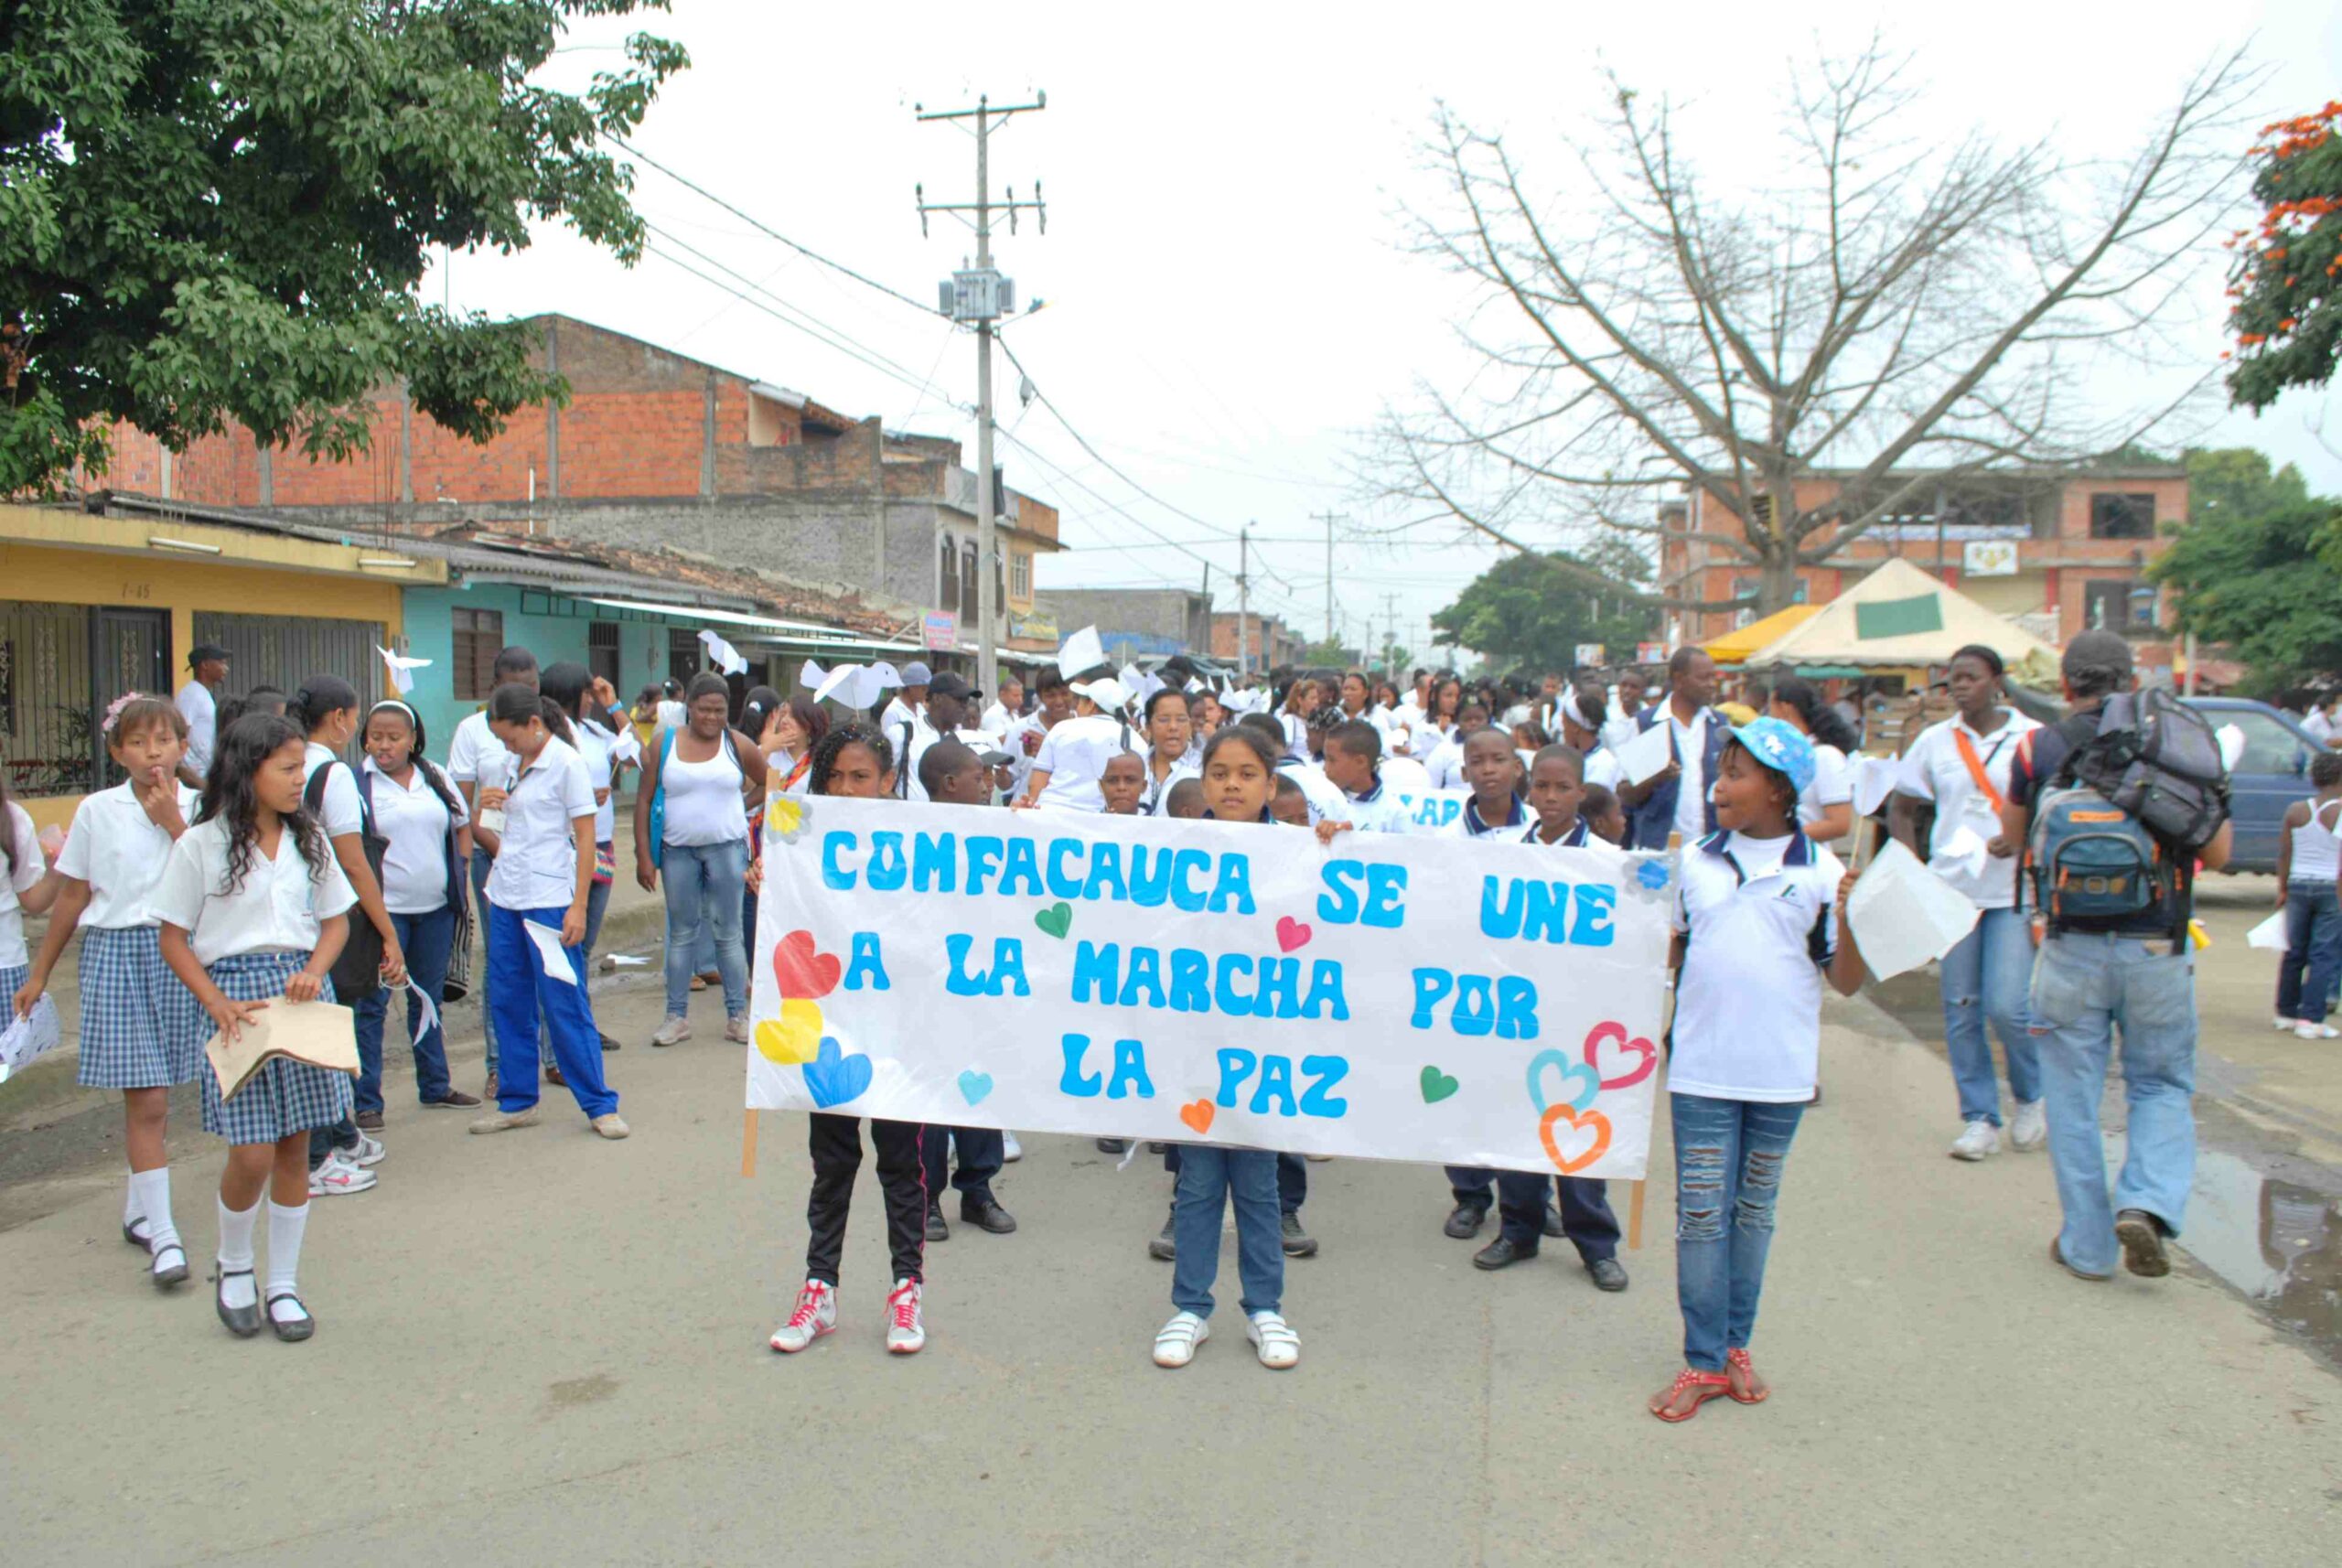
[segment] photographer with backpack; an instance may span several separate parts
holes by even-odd
[[[2208,725],[2164,693],[2139,693],[2130,646],[2120,635],[2092,629],[2071,639],[2061,660],[2070,717],[2024,736],[2012,769],[1998,853],[2023,844],[2026,871],[2018,895],[2043,931],[2030,990],[2031,1031],[2038,1045],[2052,1160],[2064,1221],[2050,1257],[2078,1277],[2099,1282],[2111,1277],[2118,1248],[2130,1273],[2154,1278],[2169,1273],[2164,1240],[2180,1231],[2197,1155],[2192,1109],[2197,1025],[2189,926],[2196,868],[2220,869],[2231,853],[2225,769]],[[2114,1032],[2119,1027],[2128,1118],[2126,1157],[2110,1202],[2099,1116]]]

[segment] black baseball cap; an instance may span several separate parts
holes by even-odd
[[[230,658],[229,651],[224,647],[209,643],[199,643],[190,650],[188,656],[188,665],[192,668],[211,660],[227,661]]]
[[[975,689],[965,678],[952,671],[947,671],[932,676],[927,686],[930,696],[940,695],[950,699],[965,700],[975,696]]]

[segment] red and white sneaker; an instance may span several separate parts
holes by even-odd
[[[914,1354],[923,1348],[926,1338],[921,1310],[921,1285],[918,1281],[898,1280],[887,1298],[887,1316],[886,1348],[894,1354]]]
[[[809,1279],[801,1289],[793,1310],[787,1322],[773,1334],[769,1341],[772,1350],[786,1354],[801,1351],[818,1338],[835,1331],[837,1315],[834,1287],[823,1281]]]

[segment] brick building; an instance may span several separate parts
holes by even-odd
[[[1210,595],[1185,589],[1043,589],[1039,607],[1065,634],[1090,625],[1098,629],[1107,658],[1119,667],[1143,657],[1204,651],[1210,641],[1213,618]]]
[[[2169,533],[2186,519],[2189,486],[2179,465],[2125,464],[2075,469],[1972,472],[1925,488],[1907,510],[1874,526],[1829,564],[1800,569],[1800,602],[1826,602],[1888,557],[1905,558],[2055,645],[2087,628],[2106,628],[2140,639],[2161,640],[2168,616],[2145,568],[2170,545]],[[1736,533],[1740,523],[1694,493],[1661,505],[1660,587],[1670,597],[1725,600],[1756,591],[1756,569],[1696,534],[1706,528]],[[1671,645],[1707,640],[1749,622],[1753,610],[1670,611],[1664,636]],[[1818,474],[1798,483],[1797,502],[1804,511],[1828,503],[1840,493],[1843,475]]]
[[[1306,641],[1284,625],[1278,617],[1254,612],[1247,618],[1245,636],[1249,656],[1243,666],[1255,671],[1298,663]],[[1234,668],[1240,661],[1239,629],[1240,615],[1235,612],[1219,611],[1211,615],[1211,650],[1213,658]]]
[[[395,387],[373,396],[371,450],[343,463],[312,463],[296,454],[261,447],[244,432],[203,438],[177,456],[138,431],[118,426],[107,488],[189,503],[240,508],[293,520],[392,532],[468,519],[504,532],[548,533],[591,544],[674,547],[827,591],[856,594],[910,611],[939,608],[962,614],[963,645],[972,650],[977,596],[977,484],[953,439],[884,431],[876,418],[854,419],[798,392],[561,315],[532,318],[543,339],[534,362],[568,379],[571,403],[521,410],[493,441],[476,446],[423,417]],[[1009,615],[1033,614],[1033,557],[1058,549],[1055,508],[997,486],[1000,552],[993,594]]]

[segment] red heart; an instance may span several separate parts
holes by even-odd
[[[1604,1022],[1592,1028],[1583,1044],[1585,1061],[1597,1073],[1602,1089],[1620,1089],[1640,1082],[1656,1069],[1657,1049],[1648,1038],[1628,1038],[1625,1026],[1616,1022]],[[1615,1058],[1607,1069],[1599,1058],[1605,1045],[1641,1059],[1622,1076],[1614,1076],[1619,1069]]]
[[[1314,935],[1313,928],[1308,924],[1297,921],[1289,917],[1281,917],[1277,922],[1276,934],[1281,951],[1289,953],[1309,942]]]
[[[773,961],[780,993],[786,999],[817,999],[827,995],[837,987],[843,969],[836,955],[819,953],[811,932],[801,929],[787,933],[775,946]]]

